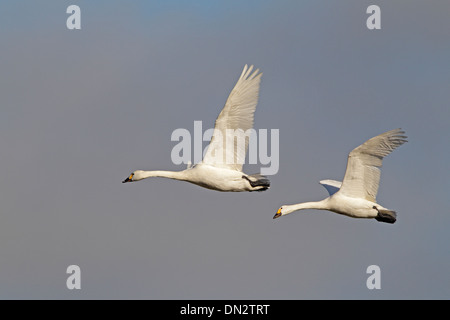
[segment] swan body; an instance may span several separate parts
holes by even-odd
[[[233,135],[230,136],[229,131],[235,135],[245,134],[245,131],[253,127],[255,111],[258,99],[261,75],[258,69],[252,73],[253,67],[245,65],[242,73],[235,86],[231,92],[223,109],[216,120],[213,136],[203,159],[200,163],[192,166],[190,162],[186,170],[178,171],[151,171],[135,170],[122,183],[137,181],[152,177],[161,177],[189,182],[208,189],[227,192],[260,191],[267,190],[270,186],[270,181],[265,177],[258,174],[248,175],[243,172],[242,168],[248,146],[248,139],[244,138],[244,143],[239,144],[235,148]]]
[[[298,210],[309,209],[327,210],[340,214],[355,218],[373,218],[380,222],[393,223],[397,220],[395,211],[385,208],[376,202],[376,195],[378,190],[380,177],[380,169],[383,158],[399,146],[406,142],[406,137],[401,129],[396,129],[384,133],[366,141],[366,142],[353,150],[348,157],[347,167],[343,182],[332,180],[323,180],[319,182],[326,188],[329,193],[329,197],[320,201],[302,203],[291,205],[284,205],[280,207],[274,217],[274,219]]]
[[[181,171],[150,171],[136,170],[123,182],[137,181],[152,177],[161,177],[185,181],[195,184],[208,189],[227,192],[254,191],[263,191],[270,187],[270,183],[268,179],[258,175],[248,175],[242,172],[235,170],[220,168],[205,164],[200,163],[191,168]]]
[[[376,218],[380,210],[394,212],[391,210],[387,209],[376,203],[371,201],[359,198],[350,197],[340,194],[335,194],[321,201],[308,202],[292,205],[283,205],[278,211],[274,218],[278,218],[280,215],[285,215],[299,210],[308,209],[326,210],[351,217],[356,218]]]

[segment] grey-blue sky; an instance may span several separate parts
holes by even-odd
[[[82,31],[70,31],[65,28],[66,10],[71,1],[10,1],[0,4],[0,38],[2,42],[0,88],[1,103],[0,132],[1,161],[0,298],[220,298],[287,299],[314,298],[448,298],[450,294],[448,242],[450,173],[448,169],[449,111],[450,4],[443,1],[378,1],[382,11],[382,30],[370,31],[365,28],[367,1],[272,1],[174,2],[76,1],[82,11]],[[194,120],[203,120],[204,128],[212,125],[245,63],[256,65],[264,72],[255,128],[280,128],[280,171],[272,179],[272,188],[264,193],[229,194],[210,191],[186,183],[157,179],[124,185],[119,182],[134,169],[183,169],[170,162],[171,132],[177,128],[193,128]],[[372,136],[399,126],[406,130],[410,141],[385,159],[378,198],[381,204],[398,211],[399,219],[395,225],[346,218],[332,213],[310,210],[272,221],[273,214],[280,204],[322,199],[327,193],[317,182],[323,178],[342,179],[348,151]],[[77,263],[82,269],[82,291],[75,292],[65,289],[65,267]],[[366,287],[366,267],[377,263],[382,269],[382,290],[370,292]],[[258,166],[246,166],[246,171],[256,170]]]

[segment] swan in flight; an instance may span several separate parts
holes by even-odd
[[[189,164],[187,170],[177,171],[151,171],[135,170],[122,183],[137,181],[151,177],[162,177],[189,182],[212,190],[233,192],[252,191],[264,191],[270,187],[270,182],[266,177],[259,174],[246,175],[242,169],[248,147],[248,136],[245,131],[253,128],[254,114],[258,100],[261,76],[258,69],[252,73],[253,65],[249,67],[245,65],[243,71],[227,100],[223,109],[216,120],[212,138],[201,162],[193,166]],[[236,138],[238,143],[234,144]]]
[[[379,185],[382,162],[383,158],[389,154],[395,149],[406,142],[405,132],[400,129],[396,129],[384,133],[370,139],[350,152],[348,158],[347,167],[343,182],[332,180],[323,180],[319,182],[328,190],[330,196],[322,201],[308,202],[298,204],[281,206],[275,214],[274,219],[298,210],[309,209],[329,210],[340,214],[355,218],[374,218],[379,222],[394,223],[396,220],[396,212],[385,208],[376,202],[376,197]]]

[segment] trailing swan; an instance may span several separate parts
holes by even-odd
[[[395,211],[385,208],[376,202],[376,197],[378,190],[380,178],[382,162],[383,158],[389,154],[395,149],[406,142],[405,132],[400,129],[396,129],[384,133],[370,139],[350,152],[348,158],[347,167],[343,182],[332,180],[323,180],[319,182],[328,190],[330,196],[322,201],[308,202],[291,205],[284,205],[280,207],[273,218],[277,218],[301,209],[312,209],[327,210],[355,218],[373,218],[380,222],[393,223],[397,220]]]
[[[212,138],[204,157],[201,162],[193,166],[189,164],[187,169],[182,171],[149,171],[137,170],[130,174],[123,182],[131,182],[153,177],[162,177],[189,182],[211,190],[236,192],[247,191],[264,191],[270,187],[270,181],[264,176],[257,174],[250,175],[243,173],[242,168],[248,146],[248,137],[245,136],[245,132],[253,127],[254,119],[254,114],[258,100],[261,76],[258,69],[252,73],[253,67],[245,65],[241,75],[229,96],[223,109],[216,120]],[[235,144],[235,138],[244,142]]]

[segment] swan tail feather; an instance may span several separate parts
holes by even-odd
[[[376,220],[380,222],[390,223],[392,224],[396,222],[396,212],[391,210],[378,209],[378,213],[377,217],[375,217]]]

